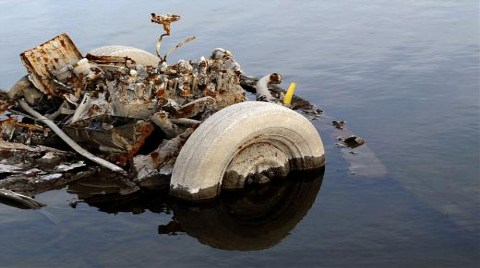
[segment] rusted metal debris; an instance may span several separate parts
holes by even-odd
[[[125,167],[130,159],[137,154],[144,144],[146,139],[154,132],[154,126],[151,122],[129,118],[113,116],[107,117],[99,116],[76,122],[64,127],[64,131],[70,136],[75,138],[76,141],[93,151],[101,152],[106,154],[105,158],[118,165]]]
[[[258,94],[256,89],[257,83],[262,79],[247,76],[243,75],[240,76],[240,83],[243,89],[248,92],[255,94],[257,94],[257,100],[264,101],[279,102],[283,97],[286,92],[286,90],[277,85],[281,82],[282,76],[276,73],[263,77],[268,79],[266,86],[272,99],[269,100],[269,97],[265,98],[265,94]],[[305,115],[311,119],[318,119],[322,115],[323,111],[308,101],[294,94],[292,102],[290,109],[301,111]]]
[[[352,135],[348,137],[339,137],[337,138],[339,142],[337,145],[339,147],[344,147],[355,148],[360,146],[364,144],[365,142],[365,140],[363,138],[355,136],[356,135]]]
[[[170,31],[171,31],[170,25],[171,23],[179,20],[181,16],[172,14],[159,15],[161,16],[154,14],[156,13],[151,13],[151,22],[163,25],[164,30],[165,30],[167,35],[170,35]]]
[[[87,54],[83,56],[68,35],[64,33],[19,55],[29,74],[17,82],[7,94],[0,92],[0,153],[2,157],[0,164],[0,189],[7,189],[30,195],[64,185],[78,179],[93,176],[101,171],[67,151],[67,147],[61,139],[74,149],[76,145],[92,156],[80,153],[91,161],[107,159],[114,167],[103,166],[124,174],[123,179],[133,182],[130,192],[138,189],[137,185],[148,187],[159,184],[151,181],[170,174],[179,151],[195,127],[212,114],[225,107],[246,100],[246,90],[257,94],[258,100],[278,102],[284,91],[276,85],[281,82],[281,75],[274,73],[263,80],[264,90],[261,95],[255,87],[260,80],[243,76],[242,68],[235,60],[231,52],[221,48],[214,49],[210,57],[197,60],[182,60],[169,65],[165,60],[172,51],[195,39],[189,37],[161,57],[160,52],[161,39],[171,33],[170,23],[180,20],[180,16],[170,14],[159,16],[152,13],[151,21],[162,25],[166,33],[162,34],[157,45],[158,65],[143,64],[128,56],[101,55]],[[314,118],[322,112],[305,100],[295,97],[291,108],[300,109]],[[68,139],[72,140],[75,145],[69,144]]]
[[[54,148],[40,145],[35,146],[18,143],[0,141],[0,189],[6,189],[27,195],[33,195],[62,186],[71,181],[94,173],[97,167],[87,167],[85,161],[78,159],[75,154]]]
[[[333,126],[338,129],[341,130],[343,129],[346,122],[343,120],[333,120],[332,123]]]
[[[167,57],[174,51],[179,48],[188,43],[196,39],[196,37],[194,36],[187,38],[179,43],[173,48],[171,49],[162,57],[160,51],[161,46],[162,42],[164,36],[170,36],[171,30],[170,24],[179,20],[180,16],[179,15],[169,14],[169,13],[162,15],[156,15],[155,13],[151,13],[151,23],[162,24],[164,31],[165,29],[165,33],[160,36],[157,43],[156,48],[156,53],[157,57],[159,57],[162,62],[166,62]]]
[[[52,79],[52,74],[57,76],[65,74],[65,69],[71,67],[76,74],[81,74],[81,70],[85,68],[80,62],[82,56],[69,36],[64,33],[54,38],[49,41],[30,50],[25,51],[20,55],[23,63],[29,73],[29,79],[35,88],[47,95],[55,95],[62,94],[66,88],[58,87],[55,81],[57,79]],[[72,84],[76,82],[72,80]],[[62,76],[62,78],[68,78]]]
[[[17,193],[10,190],[4,189],[0,189],[0,202],[2,202],[18,208],[25,209],[37,209],[42,207],[46,205],[40,202],[39,202],[28,196]]]

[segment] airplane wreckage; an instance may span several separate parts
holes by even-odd
[[[0,93],[0,200],[16,203],[21,207],[36,208],[44,205],[30,197],[36,194],[61,187],[83,178],[113,178],[127,186],[119,193],[128,194],[144,189],[168,187],[172,196],[192,201],[207,200],[215,197],[223,190],[241,189],[246,185],[266,183],[275,177],[283,177],[295,170],[312,170],[325,166],[324,150],[321,138],[309,119],[318,117],[322,111],[307,101],[293,95],[294,84],[286,91],[277,86],[283,79],[278,73],[269,74],[259,79],[244,76],[240,64],[236,62],[230,51],[217,47],[208,58],[202,57],[198,60],[181,60],[174,64],[167,64],[167,57],[176,49],[195,39],[188,38],[163,55],[160,51],[163,37],[170,35],[170,24],[180,19],[177,15],[168,14],[160,16],[153,14],[150,21],[162,25],[165,32],[158,40],[155,55],[136,48],[123,46],[108,46],[95,49],[83,56],[66,33],[21,54],[21,59],[28,72],[8,92]],[[256,101],[247,101],[246,92],[256,94]],[[360,146],[364,141],[351,136],[348,140]]]

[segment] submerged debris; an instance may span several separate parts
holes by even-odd
[[[280,103],[282,98],[287,91],[277,85],[281,82],[281,75],[274,73],[269,75],[263,77],[263,78],[267,77],[267,79],[261,82],[259,86],[261,89],[265,87],[265,81],[267,81],[266,86],[268,90],[270,95],[266,98],[260,97],[259,99],[263,101],[269,101],[275,103]],[[300,111],[312,120],[317,119],[322,115],[323,111],[308,101],[294,94],[292,102],[289,106],[291,109]],[[258,96],[267,95],[269,94],[262,94],[262,89],[258,95],[257,91],[258,85],[260,79],[255,78],[241,75],[240,85],[248,92],[256,94]]]
[[[157,56],[135,48],[116,46],[99,48],[85,55],[80,52],[68,35],[64,33],[40,45],[21,54],[21,59],[28,72],[28,76],[23,77],[6,93],[0,93],[0,187],[30,195],[65,185],[78,179],[92,176],[103,171],[91,165],[89,160],[117,173],[119,180],[126,180],[131,184],[128,193],[138,190],[138,186],[149,188],[163,184],[161,178],[170,175],[176,158],[183,145],[195,128],[211,115],[223,108],[246,100],[245,90],[256,93],[257,100],[280,103],[285,92],[277,86],[283,79],[277,72],[258,79],[246,77],[230,51],[216,47],[209,58],[201,57],[197,60],[181,60],[173,64],[167,63],[167,58],[172,52],[196,38],[190,37],[179,43],[162,56],[160,52],[162,38],[171,34],[170,24],[181,19],[178,15],[167,14],[161,16],[151,13],[151,22],[163,25],[165,33],[160,36],[156,48]],[[294,95],[291,108],[301,110],[312,118],[318,117],[322,111],[306,101]],[[263,177],[251,177],[251,183],[258,184],[268,182]],[[89,161],[80,160],[75,154],[67,151],[69,147]]]
[[[75,155],[70,152],[68,152],[45,146],[32,146],[16,143],[0,141],[0,188],[12,190],[18,193],[29,195],[33,195],[62,186],[70,182],[88,175],[96,173],[96,167],[88,167],[84,161],[76,159]]]
[[[353,135],[346,138],[344,137],[340,137],[336,138],[342,143],[340,143],[337,145],[341,147],[346,147],[355,148],[360,146],[364,144],[365,142],[366,141],[362,138]]]
[[[38,209],[44,206],[46,205],[40,202],[39,202],[28,196],[23,195],[9,190],[4,189],[0,189],[0,202],[19,208],[24,209]]]
[[[334,120],[333,122],[332,120],[332,125],[336,128],[342,130],[346,122],[343,120]]]

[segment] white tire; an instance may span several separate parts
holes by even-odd
[[[137,64],[141,64],[147,66],[158,66],[160,59],[156,56],[150,53],[140,49],[133,47],[127,46],[113,45],[109,45],[111,46],[106,46],[94,49],[88,53],[95,56],[113,56],[128,57],[134,60]]]
[[[172,195],[183,199],[194,200],[212,199],[220,193],[221,188],[233,189],[243,187],[248,176],[257,173],[272,172],[276,175],[285,175],[291,170],[305,170],[318,168],[324,166],[324,148],[320,137],[314,126],[303,116],[287,108],[271,103],[253,101],[241,103],[229,106],[215,113],[199,126],[189,138],[181,150],[175,162],[170,185]]]

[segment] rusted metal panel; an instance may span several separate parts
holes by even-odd
[[[172,14],[158,15],[154,14],[156,13],[151,13],[151,22],[163,25],[165,32],[166,30],[166,35],[170,35],[171,29],[170,25],[171,23],[179,20],[181,16]]]
[[[21,59],[24,65],[30,74],[30,78],[35,87],[44,93],[50,95],[55,95],[60,93],[59,90],[65,88],[59,88],[54,80],[54,74],[60,71],[62,67],[75,64],[83,57],[71,39],[66,33],[62,33],[62,34],[32,49],[26,51],[20,54]]]
[[[116,161],[120,166],[125,166],[129,160],[135,156],[144,144],[146,139],[151,135],[154,130],[153,124],[142,120],[138,120],[131,118],[117,117],[113,116],[109,117],[98,116],[85,120],[79,121],[74,124],[65,127],[64,131],[77,142],[90,146],[94,145],[104,151],[108,151],[112,159]]]
[[[48,130],[41,126],[36,124],[23,123],[20,118],[15,116],[9,117],[2,117],[0,113],[0,141],[16,142],[20,142],[29,144],[33,142],[34,143],[41,143],[41,141],[46,139],[48,135]]]

